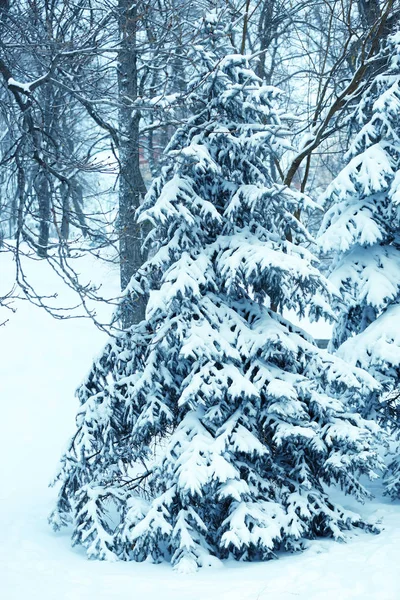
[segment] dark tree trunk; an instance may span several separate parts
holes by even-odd
[[[50,179],[50,173],[42,166],[40,166],[35,176],[34,187],[38,207],[39,231],[37,253],[42,258],[47,257],[50,233],[51,197],[53,191]],[[44,87],[42,91],[42,126],[43,130],[47,135],[37,133],[41,140],[40,142],[41,146],[47,149],[47,136],[53,134],[52,129],[54,105],[54,94],[50,88]]]
[[[43,172],[39,172],[36,179],[34,186],[35,191],[38,203],[39,215],[39,232],[37,254],[44,259],[47,255],[49,241],[50,223],[50,195],[51,193],[48,179]]]
[[[363,28],[367,29],[371,28],[379,18],[381,12],[379,0],[358,0],[358,6],[362,22]]]
[[[139,154],[139,132],[140,112],[132,109],[132,103],[137,99],[138,93],[137,53],[138,3],[127,0],[119,0],[120,36],[120,46],[118,72],[119,95],[121,106],[119,113],[120,129],[120,137],[119,158],[120,166],[119,199],[120,279],[122,291],[129,283],[132,276],[141,266],[144,260],[141,248],[144,240],[144,228],[136,222],[135,213],[141,202],[146,191],[140,169]],[[138,298],[127,298],[122,310],[122,323],[125,328],[139,322],[145,317],[146,300],[142,296]]]

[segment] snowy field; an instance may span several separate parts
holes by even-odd
[[[373,489],[377,499],[365,506],[354,506],[354,502],[344,498],[345,505],[381,520],[384,531],[378,535],[354,533],[345,545],[326,540],[315,540],[303,554],[281,556],[279,560],[256,564],[227,562],[219,569],[206,569],[192,575],[178,575],[167,565],[89,562],[81,550],[71,548],[68,534],[54,534],[47,524],[47,517],[54,504],[56,491],[48,487],[63,448],[72,431],[76,405],[74,390],[106,338],[89,320],[56,321],[41,310],[21,301],[16,301],[16,314],[0,311],[0,321],[9,317],[9,323],[0,329],[0,396],[2,408],[0,426],[0,533],[0,597],[4,600],[102,600],[129,598],[137,600],[311,600],[331,599],[400,600],[400,503],[393,503],[381,497],[379,486]],[[82,269],[107,283],[105,292],[112,295],[117,283],[117,274],[108,266],[98,267],[91,258],[80,261]],[[42,263],[36,263],[34,270],[35,280],[67,301],[68,293]],[[12,268],[10,257],[0,253],[0,296],[11,276]],[[110,311],[108,307],[99,307],[99,316],[106,319]],[[311,331],[319,337],[320,328]]]

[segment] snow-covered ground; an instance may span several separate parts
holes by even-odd
[[[16,315],[0,311],[0,321],[9,316],[9,323],[0,329],[0,400],[2,409],[0,423],[0,597],[4,600],[104,600],[134,598],[138,600],[286,600],[294,598],[301,600],[400,600],[400,503],[393,503],[381,497],[378,485],[375,490],[376,499],[369,504],[354,509],[382,519],[384,529],[378,536],[359,532],[344,545],[328,540],[315,540],[303,554],[281,556],[279,560],[255,564],[226,562],[220,569],[206,569],[192,575],[178,575],[167,565],[89,562],[80,550],[71,548],[68,533],[54,534],[47,524],[47,517],[53,505],[56,491],[48,487],[64,445],[72,432],[76,405],[74,390],[106,338],[89,320],[56,321],[43,311],[18,300]],[[111,294],[116,290],[117,274],[108,266],[99,267],[92,259],[82,259],[82,270],[106,282],[105,292]],[[62,301],[69,295],[41,261],[34,268],[36,281],[58,292]],[[0,253],[0,297],[13,270],[10,257]],[[106,319],[110,311],[108,307],[99,307],[99,316]],[[345,504],[354,508],[354,502],[344,499]]]

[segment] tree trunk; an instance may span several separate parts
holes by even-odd
[[[361,18],[362,25],[366,30],[371,28],[375,24],[379,18],[381,13],[380,3],[379,0],[358,0],[358,6]]]
[[[37,253],[39,257],[44,258],[47,256],[48,245],[49,243],[50,219],[50,196],[51,192],[49,188],[49,182],[45,174],[39,171],[36,177],[34,187],[38,203],[39,213],[39,232]]]
[[[136,222],[135,213],[141,202],[146,191],[140,169],[139,156],[139,132],[140,112],[132,109],[132,103],[138,98],[137,49],[138,3],[127,0],[119,0],[120,38],[120,49],[118,59],[118,82],[121,107],[119,111],[120,139],[119,156],[120,168],[119,191],[119,234],[120,256],[120,283],[123,291],[129,283],[132,276],[143,264],[144,258],[141,249],[144,239],[144,228]],[[122,308],[122,324],[125,328],[144,319],[146,304],[146,299],[141,296],[137,298],[128,297]]]

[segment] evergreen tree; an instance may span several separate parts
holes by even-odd
[[[323,250],[336,252],[330,279],[342,292],[344,302],[340,307],[340,314],[331,345],[346,362],[366,369],[383,384],[383,389],[392,390],[399,387],[400,377],[400,239],[399,232],[400,170],[400,33],[389,38],[382,54],[386,59],[386,67],[383,73],[376,77],[364,94],[352,120],[358,130],[348,153],[349,163],[327,189],[324,197],[334,203],[323,221],[320,239]],[[382,397],[378,394],[372,397],[366,411],[394,430],[400,432],[400,411],[397,393]],[[400,459],[396,459],[389,468],[388,490],[391,495],[400,496]]]
[[[308,336],[276,313],[284,307],[317,316],[327,313],[331,286],[318,272],[313,255],[296,243],[310,238],[293,213],[310,201],[274,182],[268,167],[287,145],[286,117],[278,109],[278,89],[263,85],[251,69],[247,57],[237,54],[223,56],[209,43],[193,48],[193,62],[200,70],[191,83],[187,99],[195,115],[176,132],[166,151],[167,163],[149,191],[138,218],[152,222],[151,257],[132,280],[129,293],[148,295],[146,319],[109,342],[77,393],[81,404],[75,433],[64,457],[58,478],[61,483],[60,499],[51,519],[55,529],[73,520],[73,541],[87,547],[89,557],[161,561],[165,559],[185,572],[227,556],[247,560],[272,558],[276,549],[297,550],[317,534],[343,538],[343,531],[356,525],[365,526],[361,517],[333,503],[328,486],[339,483],[343,490],[362,501],[368,494],[357,477],[362,473],[372,477],[379,463],[373,444],[376,426],[348,408],[347,395],[362,397],[377,388],[372,377],[317,348]],[[217,24],[211,15],[205,26],[215,32]],[[293,242],[286,239],[290,228]]]
[[[390,57],[386,72],[376,77],[365,93],[351,120],[360,129],[348,152],[349,162],[328,188],[324,198],[334,203],[327,212],[320,233],[320,243],[324,251],[334,251],[336,255],[330,278],[341,291],[346,303],[334,332],[333,349],[337,348],[349,338],[367,330],[372,333],[370,326],[389,309],[393,309],[398,300],[400,287],[400,260],[398,228],[399,224],[399,203],[400,125],[399,108],[400,104],[399,75],[400,37],[396,35],[391,37],[386,52]],[[366,367],[375,366],[383,372],[387,371],[389,349],[375,349],[374,356],[366,357],[367,346],[358,337],[351,346],[359,349],[360,364]],[[389,376],[398,377],[395,369]],[[384,326],[385,319],[381,319],[380,329]],[[391,365],[396,368],[399,361]],[[368,336],[364,336],[365,343]]]

